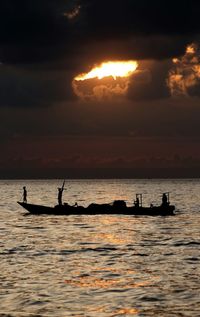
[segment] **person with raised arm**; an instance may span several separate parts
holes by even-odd
[[[59,187],[58,190],[58,205],[62,205],[62,196],[64,188],[65,182],[65,181],[64,179],[62,187]]]

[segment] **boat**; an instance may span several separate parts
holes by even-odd
[[[116,200],[110,204],[99,204],[93,203],[86,207],[82,206],[74,205],[70,205],[66,203],[57,205],[52,207],[34,204],[31,204],[26,202],[22,202],[18,201],[18,204],[28,211],[31,214],[42,215],[40,214],[55,215],[85,215],[112,214],[135,215],[160,216],[169,216],[174,215],[175,207],[174,205],[170,205],[169,199],[163,203],[159,206],[155,206],[151,205],[148,207],[142,207],[142,197],[141,193],[136,195],[136,200],[134,205],[129,207],[124,200]]]

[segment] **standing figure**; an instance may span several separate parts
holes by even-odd
[[[58,191],[58,204],[61,205],[62,205],[62,200],[63,188],[60,188],[59,186]]]
[[[136,194],[136,200],[134,202],[134,207],[138,208],[142,207],[142,194]]]
[[[27,191],[25,185],[23,188],[23,202],[26,203],[27,203]]]
[[[64,180],[63,183],[62,187],[59,187],[58,190],[58,205],[62,205],[62,196],[64,188],[65,182]]]
[[[137,196],[136,199],[134,202],[135,207],[139,207],[139,198]]]
[[[164,206],[168,205],[168,198],[166,194],[167,193],[163,193],[162,200],[162,205]]]

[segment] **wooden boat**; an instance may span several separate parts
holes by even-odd
[[[74,206],[67,204],[58,205],[51,207],[41,205],[31,204],[23,202],[17,202],[30,213],[39,215],[41,214],[54,215],[87,215],[108,214],[112,214],[135,215],[159,216],[169,216],[174,215],[175,206],[168,203],[157,206],[143,207],[140,203],[136,205],[129,207],[127,206],[125,201],[121,200],[117,200],[110,204],[94,204],[96,203],[91,204],[87,207],[79,206],[78,205]]]

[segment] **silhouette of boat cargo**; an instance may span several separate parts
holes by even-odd
[[[57,205],[53,207],[43,206],[44,205],[31,204],[24,202],[19,202],[17,203],[27,210],[30,214],[34,214],[38,215],[42,214],[53,215],[85,215],[112,214],[135,215],[159,216],[169,216],[174,215],[175,206],[168,203],[157,206],[144,207],[140,204],[136,204],[130,207],[126,205],[126,202],[122,200],[116,200],[111,204],[99,204],[93,203],[86,207],[75,205],[74,206],[67,204]]]

